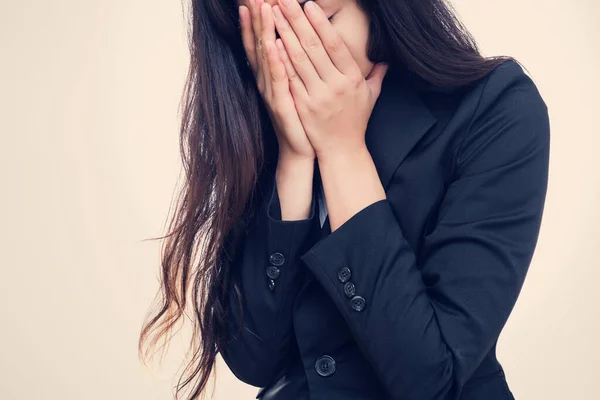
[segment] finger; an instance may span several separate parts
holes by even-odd
[[[293,95],[297,99],[304,99],[305,102],[308,98],[308,93],[304,83],[296,71],[291,61],[283,43],[282,39],[277,39],[276,43],[278,50],[278,55],[285,69],[286,74],[288,78],[289,84],[289,88]]]
[[[281,99],[287,92],[289,95],[289,82],[285,67],[278,53],[277,45],[273,42],[264,43],[266,44],[269,66],[271,73],[271,79],[273,94],[274,99]]]
[[[252,25],[254,34],[255,42],[255,47],[257,66],[257,70],[256,77],[259,88],[264,84],[264,75],[262,70],[263,66],[262,59],[262,25],[260,9],[262,4],[265,0],[249,0],[250,5],[251,9],[252,19]]]
[[[308,56],[318,74],[323,81],[330,81],[337,78],[339,72],[330,59],[319,36],[305,13],[309,11],[316,11],[310,6],[314,6],[315,1],[308,1],[303,4],[303,8],[298,2],[293,2],[288,6],[281,6],[284,15],[296,36],[300,45],[304,50]]]
[[[304,84],[308,93],[313,93],[320,88],[322,81],[311,60],[302,46],[299,40],[291,26],[283,14],[279,6],[275,5],[273,8],[273,13],[275,17],[275,23],[280,36],[284,43],[291,62]]]
[[[256,59],[255,42],[253,30],[251,22],[250,10],[245,6],[241,5],[239,8],[240,22],[242,34],[242,41],[243,45],[250,67],[256,77],[256,72],[257,68],[256,63]]]
[[[272,80],[268,56],[267,47],[270,44],[274,45],[275,39],[275,28],[270,4],[266,3],[261,4],[261,20],[262,32],[261,32],[263,47],[261,54],[262,58],[261,61],[264,81],[266,88],[266,93],[271,97],[272,84]]]
[[[389,67],[388,64],[378,63],[374,65],[374,66],[367,77],[366,80],[367,85],[372,95],[372,98],[376,100],[379,96],[381,91],[381,87],[385,76]]]
[[[311,24],[319,38],[329,59],[338,71],[345,75],[352,76],[358,76],[362,77],[362,72],[342,38],[328,19],[322,8],[314,1],[308,1],[304,7]]]

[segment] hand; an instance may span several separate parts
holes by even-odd
[[[281,37],[277,42],[280,55],[290,80],[290,89],[303,127],[319,158],[342,152],[359,152],[365,149],[365,135],[367,124],[376,101],[380,93],[382,82],[388,67],[383,64],[376,64],[366,80],[343,40],[316,2],[312,1],[305,2],[304,9],[295,1],[288,2],[279,0],[279,5],[273,6],[276,27]]]
[[[289,88],[289,81],[283,64],[279,57],[275,42],[275,28],[270,5],[262,0],[249,0],[250,10],[244,6],[239,7],[240,22],[242,33],[242,40],[249,63],[255,77],[259,91],[264,101],[272,122],[279,146],[280,155],[284,154],[286,158],[315,159],[315,152],[305,132],[296,109],[294,101]]]

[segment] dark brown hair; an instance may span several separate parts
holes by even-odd
[[[239,302],[239,285],[232,276],[228,263],[243,235],[243,227],[254,214],[254,192],[263,170],[276,165],[277,141],[246,59],[240,35],[237,0],[192,0],[187,3],[190,65],[181,103],[180,147],[185,173],[185,179],[165,236],[152,239],[166,239],[161,250],[161,282],[157,295],[158,307],[146,320],[140,334],[138,348],[140,357],[144,362],[161,338],[168,344],[173,326],[186,314],[194,326],[190,347],[192,357],[179,380],[175,393],[176,400],[185,387],[190,389],[187,399],[198,399],[203,394],[214,367],[215,359],[225,339],[229,290],[233,290]],[[511,57],[482,57],[474,40],[459,21],[450,5],[443,0],[356,0],[370,20],[368,56],[372,62],[385,62],[389,64],[388,74],[399,73],[423,89],[449,91],[470,85]],[[190,304],[193,315],[185,313]]]

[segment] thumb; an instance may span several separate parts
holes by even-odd
[[[373,98],[377,98],[380,94],[382,82],[386,74],[389,67],[387,64],[381,63],[376,63],[372,69],[366,79],[366,82],[373,96]]]

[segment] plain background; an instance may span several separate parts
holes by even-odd
[[[187,69],[188,53],[180,1],[116,0],[92,1],[58,0],[50,1],[2,0],[0,8],[0,82],[1,264],[0,396],[3,400],[40,399],[129,399],[170,399],[188,336],[175,337],[164,363],[145,369],[137,359],[137,339],[142,322],[158,286],[159,241],[142,241],[161,234],[180,171],[177,107]],[[519,400],[597,399],[600,358],[599,290],[600,198],[599,78],[600,64],[600,3],[595,0],[461,0],[454,2],[461,18],[479,43],[484,55],[509,54],[525,63],[550,109],[552,133],[550,184],[539,243],[523,291],[498,343],[498,356],[505,369],[511,389]],[[258,389],[240,383],[219,360],[215,399],[253,399]]]

